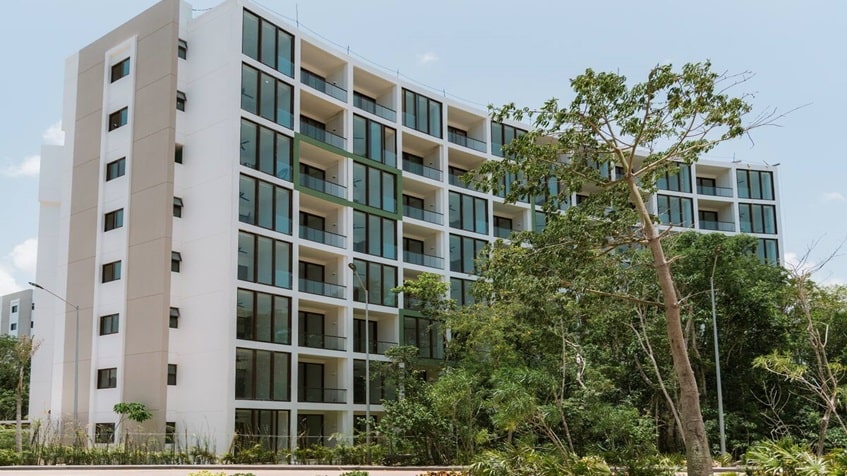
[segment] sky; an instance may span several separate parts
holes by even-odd
[[[847,181],[841,173],[845,156],[841,143],[847,106],[847,1],[737,0],[687,1],[663,0],[549,1],[453,0],[310,0],[299,3],[288,0],[261,0],[259,4],[358,57],[403,78],[478,107],[511,103],[536,108],[548,99],[571,100],[569,80],[587,69],[620,72],[633,81],[641,81],[652,66],[711,60],[715,71],[734,73],[753,72],[753,78],[736,88],[736,94],[751,93],[754,111],[791,112],[774,126],[754,131],[751,137],[724,144],[707,155],[710,159],[779,165],[780,219],[786,261],[793,262],[808,252],[810,263],[823,263],[847,237]],[[21,0],[4,2],[0,28],[0,140],[0,295],[23,288],[35,275],[37,243],[39,157],[41,144],[60,144],[64,64],[67,57],[155,3],[156,0]],[[847,283],[847,256],[835,255],[815,277],[819,282]],[[195,0],[191,5],[199,11],[217,5],[219,0]]]

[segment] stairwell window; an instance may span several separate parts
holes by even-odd
[[[110,162],[106,165],[106,182],[122,176],[125,175],[126,163],[126,158],[122,157],[114,161]]]
[[[181,257],[181,253],[176,251],[172,251],[171,260],[171,272],[180,272],[180,268],[182,259]]]
[[[178,42],[178,58],[183,59],[187,59],[187,43],[184,39],[179,39]]]
[[[127,124],[128,118],[128,107],[123,108],[114,112],[109,115],[108,126],[108,130],[112,131],[121,127]]]
[[[105,369],[98,369],[97,378],[97,388],[100,389],[116,388],[117,374],[117,368],[107,368]]]
[[[108,213],[106,213],[104,220],[104,231],[108,231],[119,228],[123,226],[123,209],[119,209]]]
[[[174,197],[173,202],[173,216],[178,218],[182,218],[183,200],[179,197]]]
[[[186,95],[185,93],[181,91],[177,91],[176,102],[176,106],[177,110],[181,111],[185,111],[186,103]]]
[[[167,385],[175,386],[177,383],[177,364],[168,364],[167,369]]]
[[[130,70],[130,59],[126,58],[111,67],[110,76],[110,82],[114,82],[128,75]]]
[[[99,327],[99,335],[106,335],[115,334],[119,332],[119,314],[110,314],[108,315],[100,316]]]
[[[169,328],[177,329],[179,325],[180,311],[178,307],[170,307],[169,312]]]
[[[105,283],[117,280],[119,280],[121,276],[121,261],[117,261],[109,263],[102,265],[102,282]]]

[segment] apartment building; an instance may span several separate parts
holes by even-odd
[[[194,18],[187,2],[164,0],[67,59],[64,113],[65,145],[43,153],[38,283],[81,309],[78,333],[72,306],[38,291],[40,335],[45,341],[34,361],[30,418],[76,420],[99,442],[110,442],[119,417],[111,410],[115,402],[142,402],[154,412],[146,430],[167,435],[166,440],[197,434],[224,452],[234,435],[260,435],[271,448],[325,443],[331,434],[352,435],[370,405],[377,419],[389,390],[374,380],[365,396],[366,361],[385,361],[384,350],[399,343],[419,346],[421,357],[436,364],[443,354],[441,331],[390,289],[427,271],[443,274],[459,304],[468,302],[475,254],[488,242],[543,225],[543,215],[530,203],[506,204],[501,197],[471,190],[457,177],[502,154],[501,147],[522,131],[520,124],[493,123],[485,111],[454,102],[437,93],[398,80],[318,41],[248,0],[228,0]],[[667,178],[651,203],[665,222],[710,231],[755,233],[764,259],[779,261],[780,252],[775,170],[771,167],[703,161]]]
[[[15,337],[30,336],[34,325],[32,318],[34,306],[32,289],[29,289],[0,296],[0,335],[7,335]]]

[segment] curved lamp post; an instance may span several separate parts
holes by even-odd
[[[371,415],[370,392],[370,350],[369,327],[369,291],[357,270],[355,263],[351,262],[347,265],[352,271],[357,280],[359,285],[365,294],[365,344],[366,362],[365,375],[366,427],[367,464],[371,464],[371,440],[370,423]]]

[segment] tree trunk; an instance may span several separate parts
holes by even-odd
[[[826,433],[827,433],[831,415],[832,411],[831,406],[828,404],[819,425],[819,438],[816,447],[816,455],[819,457],[823,455],[825,444]]]
[[[627,180],[631,196],[641,219],[645,237],[652,254],[655,270],[662,293],[665,313],[666,327],[675,373],[679,383],[679,410],[682,421],[682,433],[686,450],[686,461],[689,476],[703,476],[713,474],[710,450],[700,407],[698,385],[689,358],[681,322],[681,316],[679,303],[670,266],[666,258],[658,231],[653,224],[634,177],[628,175]]]

